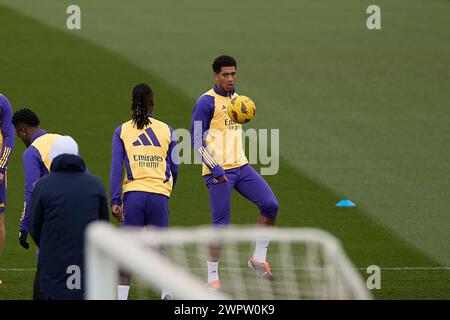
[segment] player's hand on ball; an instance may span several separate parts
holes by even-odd
[[[28,232],[21,230],[19,234],[19,242],[22,247],[28,250],[29,248],[29,243],[27,242]]]
[[[120,205],[112,205],[112,214],[116,220],[120,223],[124,221],[123,211],[123,207]]]

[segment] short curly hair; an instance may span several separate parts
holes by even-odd
[[[222,67],[233,67],[237,68],[237,64],[235,59],[233,57],[226,55],[221,55],[215,59],[212,65],[213,71],[218,74],[221,71]]]
[[[30,127],[37,127],[40,125],[40,121],[38,117],[32,110],[25,108],[19,110],[14,113],[12,118],[12,122],[15,127],[19,124],[24,124]]]

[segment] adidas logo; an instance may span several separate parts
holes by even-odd
[[[157,138],[155,134],[151,128],[148,128],[144,131],[148,134],[143,133],[139,135],[137,140],[133,142],[134,147],[135,146],[142,146],[140,145],[146,146],[150,146],[161,147],[160,143]]]

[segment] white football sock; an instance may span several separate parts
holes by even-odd
[[[266,260],[267,252],[270,240],[271,239],[261,239],[256,241],[256,245],[255,250],[253,256],[253,258],[259,262],[265,262]]]
[[[219,262],[217,261],[218,262],[207,261],[208,275],[208,282],[219,280],[218,269]]]
[[[130,288],[130,286],[128,285],[119,285],[118,284],[117,289],[118,300],[128,300],[128,296]]]

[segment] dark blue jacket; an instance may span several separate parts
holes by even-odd
[[[38,262],[40,267],[40,281],[41,289],[46,297],[50,299],[83,299],[85,290],[84,285],[84,236],[87,225],[91,222],[97,220],[109,220],[108,206],[105,191],[99,179],[87,172],[84,162],[79,156],[64,154],[53,159],[50,173],[37,181],[33,190],[30,202],[30,234],[39,248]],[[76,282],[77,267],[81,272],[81,281]]]

